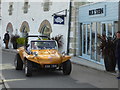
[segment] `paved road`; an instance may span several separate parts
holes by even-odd
[[[2,54],[2,75],[4,76],[5,80],[10,88],[98,88],[117,88],[118,86],[118,82],[115,76],[109,74],[104,72],[102,72],[85,67],[78,65],[73,64],[73,68],[72,72],[70,76],[65,76],[61,73],[63,72],[55,71],[57,72],[40,71],[34,71],[33,76],[31,77],[26,77],[24,74],[24,70],[20,71],[16,71],[13,64],[14,59],[15,55],[15,53],[12,53],[3,51]]]

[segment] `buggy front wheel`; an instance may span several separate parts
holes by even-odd
[[[68,60],[64,62],[63,65],[63,74],[66,75],[70,75],[72,67],[71,62],[72,61]]]
[[[26,60],[25,63],[25,75],[28,77],[32,76],[32,62],[28,60]]]
[[[22,70],[23,68],[23,62],[19,54],[17,53],[15,57],[14,63],[16,71],[17,70]]]

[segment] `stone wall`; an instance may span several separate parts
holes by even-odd
[[[72,9],[71,13],[72,11],[71,16],[71,23],[70,36],[70,44],[69,51],[70,49],[69,54],[74,56],[79,54],[79,48],[78,50],[79,45],[79,41],[78,43],[79,37],[78,39],[79,35],[79,32],[78,27],[79,29],[78,25],[79,26],[78,22],[78,18],[79,6],[81,6],[89,2],[77,2],[73,0],[72,1],[72,7],[71,5]]]

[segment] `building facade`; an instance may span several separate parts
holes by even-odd
[[[80,3],[80,0],[71,0],[71,4],[72,2],[71,7],[71,17],[70,15],[71,19],[70,31],[70,35],[69,38],[70,36],[69,40],[70,38],[69,45],[69,51],[68,51],[70,55],[75,56],[78,54],[76,52],[78,51],[76,51],[78,47],[78,45],[79,45],[77,41],[78,39],[78,34],[77,36],[78,31],[78,27],[79,13],[79,7],[84,5],[87,4],[91,3],[85,0],[84,1],[84,2],[81,1]]]
[[[39,35],[47,35],[51,37],[53,37],[60,34],[63,35],[63,47],[59,50],[62,52],[64,51],[69,53],[69,55],[77,56],[78,57],[83,58],[92,62],[103,64],[103,59],[100,50],[99,45],[100,47],[100,41],[99,41],[97,36],[98,34],[103,35],[103,34],[109,37],[114,37],[115,33],[119,30],[120,30],[120,4],[119,0],[117,0],[113,2],[99,2],[95,3],[75,1],[73,0],[68,0],[64,2],[58,1],[57,2],[50,0],[44,0],[40,2],[36,2],[26,1],[26,0],[23,2],[2,2],[2,26],[2,39],[6,31],[9,31],[10,36],[17,34],[18,34],[22,37],[23,37],[27,34],[32,35],[36,34]],[[10,42],[8,47],[12,48],[12,46]]]
[[[116,32],[119,30],[120,30],[120,2],[117,0],[118,1],[108,2],[100,2],[88,4],[89,5],[80,6],[78,12],[79,12],[78,23],[78,30],[76,29],[77,32],[76,37],[77,37],[76,42],[76,54],[77,56],[85,59],[96,63],[103,64],[103,58],[100,49],[100,41],[97,36],[98,35],[104,35],[108,37],[114,37]]]
[[[66,1],[68,2],[64,2],[58,1],[57,2],[50,0],[44,0],[40,2],[32,2],[29,0],[22,2],[2,2],[2,40],[6,31],[9,31],[10,36],[17,34],[23,37],[27,34],[32,35],[47,35],[51,37],[53,37],[57,35],[63,35],[63,48],[62,46],[61,51],[63,51],[67,52],[67,42],[69,18],[69,0]],[[9,48],[12,48],[12,46],[10,42],[9,44]],[[4,45],[3,43],[2,45]]]

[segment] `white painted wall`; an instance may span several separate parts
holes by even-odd
[[[52,2],[52,6],[51,4],[50,9],[48,12],[44,12],[43,9],[42,2],[29,2],[30,6],[29,10],[28,8],[28,13],[26,14],[23,13],[23,9],[22,9],[24,5],[24,2],[14,2],[13,7],[13,13],[10,17],[8,11],[9,6],[9,2],[2,2],[2,35],[3,33],[2,37],[3,39],[4,34],[6,31],[7,24],[10,22],[12,23],[14,31],[13,34],[17,33],[16,32],[16,28],[17,29],[19,34],[21,33],[19,32],[22,22],[27,21],[29,25],[30,29],[29,35],[32,34],[39,34],[38,31],[39,28],[42,21],[46,19],[51,23],[52,28],[52,32],[51,37],[55,36],[59,34],[62,34],[63,36],[64,45],[63,50],[66,51],[67,47],[67,42],[68,28],[69,14],[69,10],[67,13],[67,17],[65,17],[65,23],[66,24],[62,25],[53,24],[53,16],[52,16],[53,14],[62,10],[69,9],[69,4],[69,0],[68,1],[68,2]],[[35,20],[33,21],[32,22],[32,17]]]

